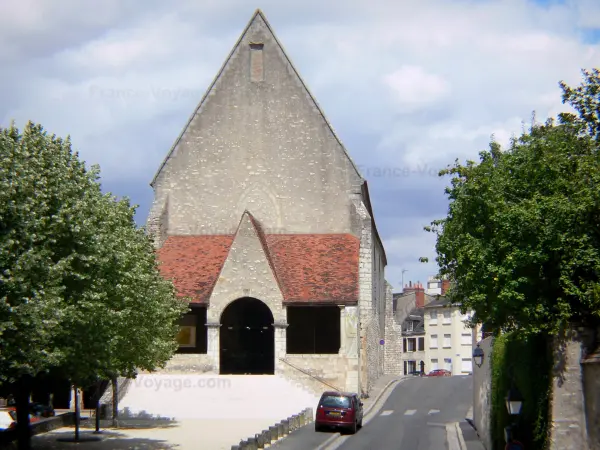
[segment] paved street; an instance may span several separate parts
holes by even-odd
[[[380,449],[443,450],[448,448],[446,441],[446,424],[463,421],[472,403],[472,377],[468,376],[441,378],[412,378],[398,384],[377,414],[354,436],[343,436],[327,449],[347,450]],[[281,443],[272,448],[280,450],[299,450],[316,449],[331,437],[333,433],[316,433],[312,424],[298,431]],[[480,447],[467,443],[467,447],[475,449]]]

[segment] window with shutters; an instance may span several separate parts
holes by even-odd
[[[471,345],[472,343],[472,337],[470,333],[463,333],[461,337],[461,344],[466,346],[467,345]]]
[[[446,348],[451,348],[451,334],[444,334],[444,338],[443,347]]]
[[[443,324],[451,324],[451,311],[444,311],[443,314]]]
[[[434,349],[437,348],[438,348],[438,344],[437,335],[435,334],[430,336],[430,348]]]

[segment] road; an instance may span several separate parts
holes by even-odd
[[[472,376],[456,376],[455,377],[417,378],[408,379],[398,384],[379,411],[367,417],[368,421],[356,435],[339,437],[333,444],[327,446],[327,450],[401,449],[406,450],[448,450],[446,424],[463,421],[472,403]],[[315,433],[313,423],[295,432],[287,439],[274,446],[273,450],[300,450],[317,449],[331,437],[332,433]],[[469,449],[479,447],[466,444]]]

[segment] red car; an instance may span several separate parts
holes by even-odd
[[[0,411],[0,431],[11,429],[16,427],[16,412],[15,408],[2,408]],[[30,420],[30,424],[32,424],[39,421],[41,418],[34,416],[30,414],[29,418]]]
[[[437,370],[433,370],[426,375],[429,377],[446,377],[451,376],[451,372],[447,370],[441,369],[435,369]]]
[[[333,428],[346,430],[353,434],[362,427],[363,415],[363,404],[356,393],[342,393],[333,391],[329,391],[323,393],[318,404],[317,409],[315,423],[315,431],[320,431],[325,428]]]

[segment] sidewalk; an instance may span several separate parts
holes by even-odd
[[[466,446],[466,450],[485,450],[485,448],[472,424],[473,423],[473,408],[471,407],[467,413],[464,421],[461,421],[459,425],[462,434],[463,440]]]

